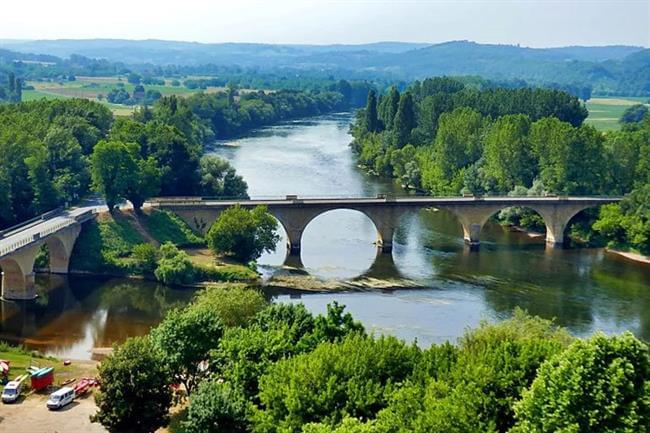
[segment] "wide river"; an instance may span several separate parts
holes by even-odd
[[[480,250],[471,252],[463,243],[459,222],[450,214],[428,210],[404,217],[395,238],[393,253],[377,255],[374,226],[364,215],[351,211],[331,211],[312,220],[303,235],[301,259],[291,258],[285,264],[299,268],[329,287],[358,285],[364,288],[322,292],[299,292],[273,287],[264,290],[279,302],[302,302],[315,313],[324,312],[329,302],[340,301],[372,332],[393,334],[424,346],[456,338],[483,319],[496,320],[508,317],[517,306],[546,318],[554,318],[576,335],[584,336],[600,330],[610,334],[630,330],[644,340],[650,340],[650,266],[632,262],[596,249],[547,249],[543,241],[489,222],[483,232]],[[62,357],[89,358],[92,347],[106,347],[129,336],[146,333],[169,308],[187,303],[193,292],[169,288],[152,283],[113,279],[99,280],[85,278],[38,277],[41,296],[32,303],[1,303],[0,337]],[[291,194],[306,196],[371,196],[386,192],[401,193],[397,185],[365,174],[356,167],[349,145],[350,113],[297,121],[261,130],[249,137],[217,143],[209,151],[229,160],[248,183],[251,197],[276,197]],[[273,254],[265,254],[259,261],[264,278],[272,281],[292,272],[284,267],[286,252],[284,239]]]

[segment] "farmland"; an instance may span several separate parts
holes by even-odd
[[[113,89],[122,88],[132,95],[135,85],[127,82],[125,78],[119,77],[89,77],[77,76],[75,81],[57,82],[28,81],[27,86],[33,86],[34,90],[23,90],[23,101],[47,99],[81,98],[95,100],[108,106],[115,115],[123,116],[133,113],[134,107],[120,104],[111,104],[105,100],[106,95]],[[222,87],[209,87],[205,90],[197,89],[189,89],[183,86],[171,86],[171,80],[165,80],[165,85],[144,85],[145,89],[158,91],[164,96],[171,95],[186,96],[203,91],[209,93],[216,93],[226,90]]]
[[[619,120],[624,111],[631,106],[636,104],[643,103],[647,104],[648,98],[620,97],[595,97],[586,102],[586,106],[589,112],[589,116],[586,121],[587,124],[593,125],[597,129],[605,131],[618,129],[620,127]]]

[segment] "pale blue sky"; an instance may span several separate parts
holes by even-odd
[[[238,0],[234,1],[212,0],[153,1],[131,0],[32,0],[27,2],[13,1],[3,2],[0,39],[113,38],[144,39],[149,38],[206,42],[325,43],[361,43],[392,40],[436,43],[451,40],[467,39],[483,43],[506,43],[537,47],[553,46],[626,44],[650,47],[650,0],[597,0],[441,1],[434,0],[406,1],[353,0]]]

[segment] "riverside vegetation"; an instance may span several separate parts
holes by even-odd
[[[172,384],[183,384],[176,397],[188,399],[186,408],[173,417],[173,432],[364,433],[374,432],[471,433],[540,433],[564,431],[580,433],[645,432],[650,424],[650,356],[647,345],[627,333],[617,336],[595,335],[586,339],[577,339],[551,322],[516,311],[512,318],[496,324],[487,322],[468,332],[455,344],[446,343],[423,349],[392,337],[373,337],[338,304],[329,305],[325,315],[314,316],[301,304],[269,304],[259,292],[247,288],[215,289],[202,290],[187,308],[172,311],[148,336],[129,339],[101,364],[99,371],[102,387],[96,398],[99,410],[93,419],[112,432],[151,432],[169,423],[173,397]]]
[[[622,129],[604,134],[583,123],[588,114],[577,98],[561,91],[545,89],[473,89],[452,78],[434,78],[415,83],[401,93],[394,87],[378,98],[374,91],[369,92],[366,108],[359,111],[352,130],[354,139],[351,145],[361,165],[378,175],[398,178],[405,187],[418,189],[434,195],[482,194],[511,195],[627,195],[622,204],[603,206],[599,215],[588,211],[577,215],[571,233],[591,243],[633,249],[646,255],[650,252],[650,117],[646,114],[631,116]],[[500,213],[501,219],[509,223],[545,230],[540,217],[529,210],[519,208]]]

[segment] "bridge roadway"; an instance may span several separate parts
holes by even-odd
[[[197,197],[163,198],[151,200],[145,205],[154,208],[168,210],[177,214],[193,228],[205,233],[223,210],[236,204],[249,208],[264,204],[286,230],[290,254],[299,254],[302,234],[311,220],[328,211],[340,209],[351,209],[365,214],[374,224],[377,230],[377,243],[382,252],[391,252],[393,236],[403,214],[425,208],[446,209],[456,215],[462,227],[465,240],[472,245],[478,245],[481,229],[490,216],[507,207],[520,206],[532,209],[541,215],[546,225],[546,241],[551,245],[561,245],[564,240],[564,231],[571,218],[586,208],[620,201],[619,197],[450,197],[446,198],[417,196],[401,197],[380,196],[373,198],[303,198],[293,195],[281,199],[267,200],[216,200]],[[67,273],[72,252],[83,222],[93,218],[96,213],[107,209],[104,204],[98,202],[65,211],[51,212],[13,228],[0,232],[0,267],[2,271],[2,298],[7,299],[33,299],[36,295],[34,280],[34,262],[41,246],[47,244],[49,251],[49,267],[51,273]]]
[[[571,218],[584,209],[620,201],[621,197],[559,197],[555,196],[535,197],[440,197],[418,196],[395,197],[380,195],[374,198],[304,198],[292,195],[279,199],[230,200],[215,200],[210,198],[192,197],[182,197],[153,199],[148,203],[152,207],[171,211],[178,215],[194,229],[205,233],[223,210],[236,204],[246,208],[262,205],[267,206],[269,211],[282,225],[288,237],[289,250],[293,255],[300,252],[302,234],[311,220],[330,210],[347,209],[358,211],[366,215],[374,224],[377,230],[377,243],[385,253],[392,251],[392,239],[400,219],[405,213],[427,208],[445,209],[455,214],[461,224],[466,242],[475,246],[479,244],[481,228],[490,217],[502,209],[515,206],[529,208],[538,213],[544,220],[546,227],[546,242],[551,245],[562,245],[564,241],[564,231]]]
[[[49,250],[50,272],[64,274],[68,272],[69,261],[74,244],[81,230],[81,224],[92,218],[100,207],[94,204],[63,211],[48,213],[15,227],[0,232],[0,267],[2,271],[2,289],[1,293],[3,299],[33,299],[36,295],[34,281],[34,263],[41,246],[46,244]]]

